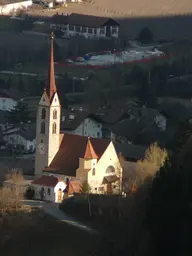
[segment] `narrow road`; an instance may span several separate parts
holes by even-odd
[[[38,207],[43,209],[46,213],[55,218],[70,225],[74,226],[87,232],[91,234],[99,235],[99,232],[76,220],[74,218],[60,210],[58,209],[59,204],[55,203],[44,202],[40,201],[30,200],[26,200],[25,199],[24,204],[32,207]]]

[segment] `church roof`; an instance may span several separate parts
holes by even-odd
[[[39,178],[33,181],[32,184],[36,184],[38,185],[50,187],[54,187],[58,184],[59,180],[58,178],[53,176],[48,176],[44,175]]]
[[[86,149],[84,157],[84,159],[98,159],[98,157],[94,150],[89,137],[88,136],[87,146],[86,144]]]
[[[74,177],[76,176],[76,170],[78,169],[79,165],[79,158],[84,158],[88,141],[88,137],[70,134],[64,134],[61,138],[61,142],[59,151],[57,153],[54,158],[49,167],[44,169],[44,171],[61,174]],[[109,140],[93,138],[89,138],[93,149],[98,159],[101,157],[107,148],[109,146],[110,142]]]
[[[55,80],[54,65],[54,48],[53,41],[54,37],[53,39],[53,35],[52,33],[51,39],[50,56],[49,64],[48,75],[47,83],[45,89],[45,90],[50,101],[51,104],[52,101],[54,96],[56,91],[57,91],[56,86]]]

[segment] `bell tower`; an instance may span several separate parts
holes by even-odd
[[[54,36],[52,32],[51,37],[50,57],[49,62],[48,77],[46,85],[42,96],[40,101],[38,105],[36,127],[36,145],[35,168],[35,176],[41,176],[42,172],[44,168],[49,166],[53,159],[59,149],[60,143],[60,122],[61,108],[56,86],[55,80],[54,67]]]

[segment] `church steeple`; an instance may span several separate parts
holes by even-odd
[[[49,63],[48,76],[47,83],[45,89],[45,90],[50,101],[50,103],[51,103],[55,93],[57,91],[56,86],[55,80],[54,67],[54,42],[53,44],[54,39],[54,35],[55,34],[51,33],[51,39],[50,56]]]
[[[35,175],[40,176],[43,169],[47,166],[49,166],[59,149],[60,145],[60,122],[61,108],[59,98],[57,93],[54,72],[54,60],[53,45],[53,41],[54,37],[52,32],[51,37],[50,57],[48,75],[47,83],[40,101],[38,105],[37,114],[37,120],[36,125],[37,123],[36,134],[36,144],[37,146],[35,162]],[[42,152],[42,147],[44,148],[44,152]],[[40,151],[39,149],[40,144]]]
[[[98,157],[96,153],[95,154],[95,150],[94,150],[89,137],[88,138],[88,139],[85,152],[84,157],[84,159],[98,159]]]

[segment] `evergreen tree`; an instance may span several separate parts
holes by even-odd
[[[180,134],[177,139],[178,149],[177,149],[176,145],[171,158],[166,161],[154,179],[153,183],[150,190],[147,202],[147,221],[152,240],[154,251],[154,255],[173,255],[177,256],[184,255],[191,255],[192,251],[192,224],[191,213],[192,191],[192,174],[191,170],[192,166],[191,155],[191,143],[190,128],[186,123],[182,128]],[[177,163],[181,163],[181,165]]]
[[[87,181],[84,181],[81,186],[80,191],[81,193],[85,194],[89,194],[91,192],[91,188]]]
[[[152,42],[153,40],[153,34],[151,30],[147,27],[146,27],[142,29],[139,34],[138,39],[142,44],[148,44]]]
[[[21,123],[27,123],[29,120],[29,113],[27,105],[21,100],[17,102],[16,105],[12,110],[8,111],[7,118],[7,122],[14,125],[19,125]]]

